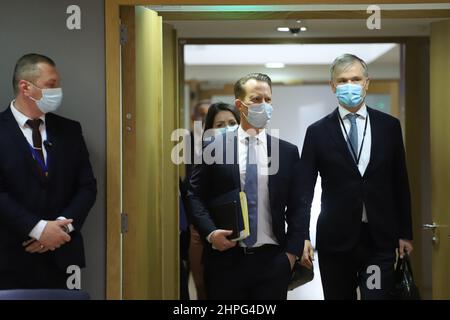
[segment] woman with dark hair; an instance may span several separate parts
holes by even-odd
[[[240,122],[240,117],[239,113],[235,107],[229,104],[220,102],[211,105],[208,110],[205,120],[204,132],[203,139],[210,139],[211,137],[224,131],[236,131]],[[206,299],[206,293],[204,281],[202,257],[203,249],[203,244],[198,232],[193,225],[190,225],[190,234],[191,234],[189,250],[189,264],[193,277],[197,293],[197,299],[202,300]]]
[[[211,105],[206,116],[205,120],[204,135],[204,139],[210,138],[212,136],[221,132],[232,131],[236,130],[240,122],[240,115],[236,108],[232,105],[222,102],[218,102]]]

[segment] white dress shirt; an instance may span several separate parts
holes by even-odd
[[[371,150],[371,130],[370,119],[368,119],[368,114],[366,105],[364,104],[356,113],[357,115],[356,122],[358,134],[358,138],[357,157],[359,154],[364,134],[365,124],[367,118],[367,128],[363,148],[362,146],[361,156],[359,160],[358,167],[359,171],[362,177],[366,170],[370,160]],[[343,121],[347,133],[349,135],[351,126],[350,120],[346,116],[351,113],[351,112],[341,106],[338,107],[340,117]],[[368,222],[365,204],[363,204],[362,222]],[[347,136],[341,122],[341,126],[342,132],[346,141],[347,141]]]
[[[269,197],[269,190],[268,181],[269,181],[268,170],[267,134],[265,129],[262,129],[256,137],[257,141],[256,157],[257,161],[258,180],[257,182],[258,186],[257,231],[257,240],[253,247],[258,247],[265,244],[278,244],[278,243],[272,229],[272,221]],[[240,176],[241,190],[245,190],[245,181],[248,150],[248,140],[249,134],[246,132],[239,126],[238,131],[238,157]],[[242,240],[239,245],[245,246]]]
[[[29,120],[32,120],[18,110],[15,106],[16,101],[12,101],[10,106],[13,115],[17,122],[29,145],[33,147],[32,132],[32,128],[25,123]],[[47,136],[45,120],[45,114],[40,117],[42,121],[40,128],[40,133],[42,138],[42,142],[47,141]],[[44,156],[44,161],[47,162],[47,152],[45,148],[41,148]]]
[[[33,146],[32,133],[32,129],[25,123],[29,120],[32,120],[18,110],[15,106],[16,101],[11,101],[10,108],[12,113],[26,139],[30,146]],[[40,220],[37,225],[33,228],[29,234],[30,237],[39,240],[46,225],[48,221],[44,220]],[[47,140],[47,135],[45,123],[45,114],[40,117],[42,121],[40,128],[41,137],[43,142]],[[42,150],[44,157],[44,161],[47,162],[47,153],[46,149],[42,146]],[[71,232],[75,229],[72,224],[68,224],[69,232]],[[61,216],[56,219],[61,220],[66,219],[65,217]]]

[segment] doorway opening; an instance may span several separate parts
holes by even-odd
[[[370,35],[365,25],[367,13],[363,7],[353,8],[350,14],[352,20],[346,21],[349,13],[344,7],[332,8],[325,13],[320,13],[316,7],[301,11],[297,8],[277,8],[259,8],[245,11],[227,10],[184,12],[178,7],[167,10],[167,6],[153,7],[147,8],[156,10],[164,23],[177,33],[175,40],[176,45],[174,59],[178,59],[178,69],[174,73],[171,82],[178,85],[176,107],[177,119],[172,119],[173,129],[186,127],[186,117],[194,99],[217,87],[217,83],[206,83],[197,87],[198,93],[190,94],[192,82],[188,83],[189,91],[185,85],[185,74],[192,71],[180,61],[186,46],[193,45],[221,45],[316,44],[383,43],[395,45],[404,64],[399,73],[404,76],[405,82],[399,81],[397,87],[384,84],[378,93],[374,91],[374,103],[383,108],[391,107],[406,124],[405,134],[412,170],[422,177],[412,182],[420,195],[413,206],[418,210],[415,229],[425,220],[424,215],[429,212],[429,196],[424,191],[427,187],[427,160],[414,161],[426,147],[422,146],[415,147],[409,137],[412,130],[419,130],[421,135],[426,135],[429,128],[421,123],[428,111],[420,107],[428,104],[428,92],[424,89],[428,84],[423,75],[429,73],[427,68],[414,69],[411,65],[414,56],[425,67],[428,55],[420,55],[427,50],[430,23],[450,16],[445,8],[426,8],[419,12],[415,12],[417,19],[403,19],[406,7],[393,8],[388,14],[385,26],[376,36]],[[122,286],[127,287],[127,280],[120,280],[121,276],[130,278],[134,276],[123,274],[120,244],[122,237],[120,233],[122,205],[119,200],[122,193],[120,180],[123,174],[117,169],[124,167],[119,153],[122,147],[117,148],[122,133],[127,127],[121,120],[120,98],[121,84],[118,70],[114,67],[120,65],[120,47],[118,31],[114,28],[121,17],[118,11],[121,1],[106,5],[107,21],[106,33],[112,36],[107,42],[107,64],[112,67],[107,71],[108,103],[108,148],[112,153],[108,160],[108,212],[108,262],[108,297],[129,298],[128,294],[123,294]],[[178,211],[170,211],[169,215],[172,222],[170,235],[166,235],[171,243],[161,241],[169,225],[165,219],[154,220],[158,223],[155,233],[160,240],[159,246],[162,259],[155,260],[158,265],[151,277],[156,278],[155,297],[177,297],[177,286],[178,276],[176,268],[178,255],[163,247],[167,244],[177,252]],[[270,37],[266,27],[278,19],[287,24],[288,17],[296,22],[307,19],[306,29],[310,31],[319,26],[315,35],[311,34],[307,36],[281,35],[281,31],[271,29],[271,32],[280,32],[274,37]],[[151,147],[159,150],[160,166],[163,157],[170,158],[170,149],[163,145],[168,133],[161,131],[161,135]],[[154,172],[159,180],[170,182],[166,187],[176,193],[179,174],[161,177],[166,171]],[[298,82],[293,81],[288,83],[288,87],[323,85],[323,79],[316,83]],[[161,207],[162,199],[160,194],[155,201],[156,214],[161,218]],[[413,94],[409,89],[413,87],[411,79],[419,79],[420,87]],[[225,99],[227,91],[210,96],[215,99]],[[392,92],[397,92],[398,103],[392,103]],[[161,130],[164,130],[164,109],[159,108],[163,118]],[[232,31],[240,33],[240,39],[232,36]],[[145,261],[144,269],[155,261]],[[146,289],[142,288],[141,296],[146,296]],[[255,29],[246,28],[253,24]],[[136,242],[131,246],[142,245]],[[279,82],[280,87],[287,84]],[[169,277],[177,281],[168,281]],[[243,27],[236,27],[241,22]],[[168,265],[172,260],[172,267]]]

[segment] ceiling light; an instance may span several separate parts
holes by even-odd
[[[265,66],[267,68],[284,68],[285,66],[285,64],[280,62],[274,62],[270,63],[266,63]]]
[[[277,31],[284,32],[289,32],[289,28],[287,27],[279,27],[278,26]]]
[[[340,43],[338,44],[284,44],[262,45],[251,44],[243,45],[186,45],[184,50],[185,54],[185,65],[256,65],[263,66],[268,62],[283,62],[286,66],[293,65],[316,64],[328,65],[334,60],[336,56],[349,52],[362,58],[368,65],[398,45],[394,43],[375,43],[371,44],[353,43]],[[249,54],[249,52],[257,52],[262,54],[255,55]]]
[[[304,27],[304,26],[300,28],[300,31],[304,32],[307,31],[307,27]]]

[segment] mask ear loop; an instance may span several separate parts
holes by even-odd
[[[37,89],[41,90],[41,94],[43,97],[42,91],[43,90],[32,83],[33,82],[27,81],[28,84],[36,88]],[[27,97],[33,101],[36,102],[40,101],[40,99],[36,99],[29,95]]]
[[[366,78],[364,82],[365,82],[363,86],[362,87],[364,91],[363,101],[364,99],[365,101],[366,95],[367,97],[367,92],[366,87],[368,79],[370,82],[370,79],[368,78]]]
[[[247,105],[241,100],[239,98],[239,102],[240,101],[242,105],[244,105],[248,112],[249,109]],[[247,122],[248,122],[248,117],[245,113],[241,112],[242,116],[243,115]]]

